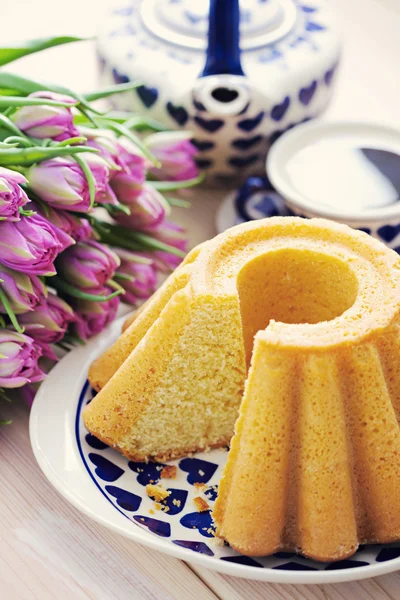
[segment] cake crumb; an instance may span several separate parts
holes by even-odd
[[[225,544],[224,539],[220,537],[215,536],[213,540],[214,545],[216,546],[223,547]]]
[[[155,502],[153,506],[154,506],[156,510],[160,511],[162,507],[163,506],[159,503]]]
[[[197,512],[203,512],[209,510],[209,505],[204,499],[199,496],[193,499],[197,509]]]
[[[155,502],[160,502],[166,499],[171,493],[170,491],[166,490],[163,486],[159,485],[148,484],[147,486],[146,484],[146,492],[149,497],[154,498]]]
[[[150,514],[154,515],[155,513],[156,512],[152,509],[149,509],[149,514]]]
[[[201,491],[202,491],[206,488],[206,484],[200,482],[196,482],[193,484],[195,488]]]
[[[165,465],[162,470],[161,473],[161,478],[168,479],[175,479],[177,474],[177,467],[174,465]]]
[[[178,507],[182,506],[181,505],[181,500],[175,498],[172,500],[172,504]]]

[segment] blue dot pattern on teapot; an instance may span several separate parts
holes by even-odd
[[[236,176],[242,179],[247,175],[262,172],[267,152],[272,142],[282,131],[303,121],[318,116],[324,109],[331,95],[338,59],[337,44],[334,40],[329,14],[322,0],[315,0],[311,3],[294,0],[297,13],[296,24],[288,34],[272,43],[255,48],[250,51],[242,50],[241,62],[245,75],[249,80],[250,97],[248,102],[235,113],[214,112],[197,93],[195,83],[204,69],[205,53],[174,45],[152,34],[141,25],[140,12],[143,0],[133,0],[130,4],[117,8],[104,34],[100,36],[98,50],[104,84],[124,82],[138,78],[143,82],[137,89],[112,98],[115,108],[136,110],[159,120],[168,127],[192,130],[199,151],[198,166],[222,181]],[[165,0],[174,12],[174,4],[181,4],[180,17],[181,25],[190,31],[198,30],[198,36],[207,27],[202,10],[195,2],[190,3]],[[289,82],[276,88],[283,90],[280,98],[265,92],[256,93],[252,88],[252,81],[268,81],[270,77],[277,78],[279,73],[279,80]],[[249,8],[241,6],[241,25],[243,31],[254,26],[254,16]],[[301,54],[309,67],[298,72],[293,59]],[[177,80],[189,82],[177,93]],[[140,72],[144,63],[151,64],[153,68]],[[163,60],[156,60],[162,54]]]

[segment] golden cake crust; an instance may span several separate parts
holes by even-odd
[[[133,460],[166,460],[227,444],[236,428],[214,511],[218,534],[244,555],[265,555],[281,549],[297,551],[318,560],[339,560],[352,555],[360,543],[400,540],[400,273],[400,257],[366,234],[329,221],[294,218],[274,218],[240,225],[220,235],[193,252],[138,315],[115,344],[92,364],[89,380],[100,392],[84,411],[84,423],[92,433]]]

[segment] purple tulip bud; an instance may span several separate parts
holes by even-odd
[[[57,255],[74,242],[72,238],[40,215],[36,214],[29,217],[24,217],[19,221],[14,223],[7,221],[0,222],[0,250],[1,262],[8,267],[24,273],[38,275],[54,275],[56,271],[53,263]]]
[[[156,230],[152,231],[152,235],[157,239],[184,252],[187,252],[187,237],[184,229],[173,222],[165,221]],[[182,261],[182,258],[173,254],[163,251],[157,251],[146,254],[153,259],[156,268],[160,271],[166,273],[173,271]]]
[[[122,170],[118,164],[118,157],[120,150],[120,146],[115,135],[112,131],[104,129],[94,129],[83,127],[79,127],[80,136],[81,135],[87,138],[87,145],[96,149],[99,150],[100,155],[108,164],[112,172]]]
[[[45,300],[47,293],[46,287],[39,277],[33,275],[29,276],[25,274],[7,268],[7,267],[0,265],[0,288],[5,294],[12,309],[15,314],[19,314],[31,311],[42,302]],[[0,300],[0,313],[7,313],[3,304]]]
[[[59,106],[39,105],[37,106],[25,106],[17,109],[11,118],[18,128],[30,137],[41,139],[50,138],[57,141],[61,141],[69,138],[78,136],[79,132],[73,123],[73,114],[70,107]],[[71,97],[47,91],[39,91],[29,95],[29,97],[36,98],[43,98],[75,104],[76,100]]]
[[[28,182],[24,176],[17,172],[6,168],[0,167],[0,217],[5,218],[12,221],[16,221],[20,219],[19,208],[26,204],[29,200],[25,192],[19,185]]]
[[[162,195],[149,184],[144,184],[141,192],[131,203],[126,203],[131,211],[131,215],[127,215],[120,213],[114,217],[120,224],[134,229],[145,230],[153,230],[162,224],[167,216],[170,212],[170,206]]]
[[[71,157],[58,157],[32,166],[28,172],[29,185],[38,196],[52,206],[78,212],[88,212],[90,208],[90,195],[87,180],[81,168]],[[108,165],[101,157],[88,153],[79,155],[86,160],[95,180],[96,192],[95,201],[101,203],[119,204],[109,184],[110,171]]]
[[[75,320],[75,316],[72,308],[63,300],[50,291],[47,298],[41,304],[37,306],[33,312],[23,314],[19,318],[20,325],[24,327],[27,334],[35,340],[39,345],[56,343],[64,337],[69,324]],[[47,353],[43,352],[44,356]]]
[[[153,231],[153,236],[157,239],[184,252],[188,251],[187,250],[187,237],[185,229],[173,222],[166,221]]]
[[[72,324],[72,330],[75,335],[84,340],[86,340],[92,336],[99,333],[110,323],[114,320],[120,303],[120,296],[117,296],[105,302],[96,302],[79,299],[74,299],[74,305],[75,313],[77,318],[76,322]],[[108,286],[101,290],[93,290],[92,292],[98,294],[107,295],[114,291]]]
[[[118,256],[108,247],[93,240],[89,240],[85,242],[80,242],[66,251],[58,258],[56,266],[58,274],[68,283],[83,289],[103,287],[113,276],[120,263]]]
[[[161,168],[151,168],[151,172],[160,179],[171,180],[176,181],[192,179],[198,176],[199,170],[193,158],[199,153],[190,140],[190,134],[178,131],[172,131],[170,132],[161,132],[150,135],[146,140],[146,144],[152,153],[161,163]]]
[[[36,202],[31,201],[27,208],[37,212],[47,219],[51,223],[66,233],[76,241],[85,241],[93,237],[93,231],[88,220],[84,218],[80,218],[66,211],[55,209],[46,204],[45,206]]]
[[[137,197],[141,194],[146,175],[147,163],[146,159],[142,156],[138,154],[137,148],[128,140],[120,139],[116,146],[116,153],[113,157],[120,170],[112,172],[110,184],[121,203],[129,205],[134,202]]]
[[[154,292],[156,288],[156,272],[152,260],[140,253],[135,253],[121,249],[115,250],[122,262],[116,272],[126,276],[118,280],[121,286],[125,289],[125,293],[122,298],[122,301],[130,304],[135,305],[141,300],[149,298]],[[124,278],[129,276],[129,280]]]
[[[170,253],[162,251],[156,251],[146,254],[152,258],[156,270],[166,274],[170,273],[176,269],[182,261],[183,259],[180,257]]]
[[[28,336],[9,330],[0,330],[0,388],[15,388],[20,387],[28,383],[42,380],[45,374],[41,370],[38,365],[38,360],[41,355],[41,348]]]

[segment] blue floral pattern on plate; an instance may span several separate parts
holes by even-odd
[[[362,546],[352,558],[336,563],[319,563],[291,553],[278,552],[271,556],[253,558],[242,556],[227,545],[215,539],[211,513],[217,494],[218,485],[228,453],[225,448],[207,453],[199,453],[196,457],[177,460],[168,463],[177,467],[176,479],[163,479],[164,464],[133,463],[102,443],[96,443],[84,426],[81,416],[82,409],[92,398],[94,393],[87,381],[81,391],[77,407],[75,426],[76,441],[81,459],[94,484],[113,507],[127,519],[132,527],[139,527],[173,544],[197,553],[204,554],[214,559],[255,567],[292,571],[346,569],[392,560],[400,555],[400,544]],[[160,503],[148,496],[145,487],[149,483],[159,483],[172,492],[168,498]],[[209,510],[198,512],[193,498],[201,496],[208,504]]]

